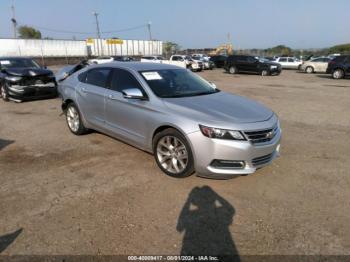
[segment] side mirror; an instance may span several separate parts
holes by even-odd
[[[217,87],[215,83],[211,82],[208,83],[215,89],[217,89]]]
[[[142,100],[146,98],[144,96],[140,89],[136,88],[129,88],[131,89],[126,89],[122,91],[123,97],[129,99],[138,99]]]
[[[41,67],[44,69],[47,69],[47,66],[45,65]]]

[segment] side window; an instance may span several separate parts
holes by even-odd
[[[279,62],[287,62],[287,58],[281,58],[280,57]]]
[[[288,58],[288,62],[294,63],[295,61],[296,60],[292,58]]]
[[[247,59],[249,63],[254,63],[256,60],[252,57],[248,57]]]
[[[139,89],[145,94],[141,85],[137,79],[129,72],[125,70],[121,69],[114,69],[113,72],[111,83],[111,90],[121,92],[126,89],[136,88]]]
[[[84,72],[78,75],[78,80],[81,82],[85,83],[86,82],[87,72],[88,71]]]
[[[86,81],[86,83],[97,86],[102,87],[106,87],[108,79],[110,73],[110,69],[106,68],[94,68],[96,69],[92,69],[87,72]]]
[[[240,62],[247,62],[248,60],[246,56],[239,56],[237,60]]]

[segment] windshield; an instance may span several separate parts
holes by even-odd
[[[214,93],[219,92],[219,90],[214,88],[210,83],[193,73],[188,70],[184,69],[167,69],[165,70],[141,71],[140,74],[145,80],[148,84],[153,92],[159,97],[163,98],[186,97],[191,96],[206,95]]]
[[[15,58],[17,59],[0,59],[0,65],[1,69],[18,68],[40,68],[40,66],[34,61],[30,59],[20,59]]]
[[[269,59],[262,57],[260,57],[257,59],[261,62],[270,62],[270,60],[267,60]]]

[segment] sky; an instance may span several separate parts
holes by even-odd
[[[176,42],[183,48],[194,48],[215,47],[228,41],[228,33],[235,49],[258,48],[267,48],[282,44],[295,48],[321,48],[344,43],[350,43],[350,0],[344,0],[218,0],[72,0],[0,0],[0,38],[12,37],[11,12],[11,6],[14,1],[18,25],[31,25],[38,28],[44,36],[60,39],[85,39],[89,37],[96,37],[96,26],[93,11],[98,12],[101,31],[116,31],[146,25],[150,20],[153,39]],[[118,37],[124,39],[149,39],[146,26],[137,29],[101,35],[105,38]],[[53,32],[45,29],[51,29],[70,32],[64,33]],[[71,32],[83,32],[81,34]]]

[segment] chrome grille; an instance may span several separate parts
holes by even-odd
[[[253,166],[258,166],[264,164],[265,164],[271,161],[273,154],[269,154],[267,155],[266,155],[259,157],[253,159],[252,162]]]
[[[277,125],[272,128],[268,129],[253,131],[244,131],[244,133],[248,139],[249,140],[254,144],[265,143],[270,141],[274,138],[277,133],[278,129],[278,127]]]

